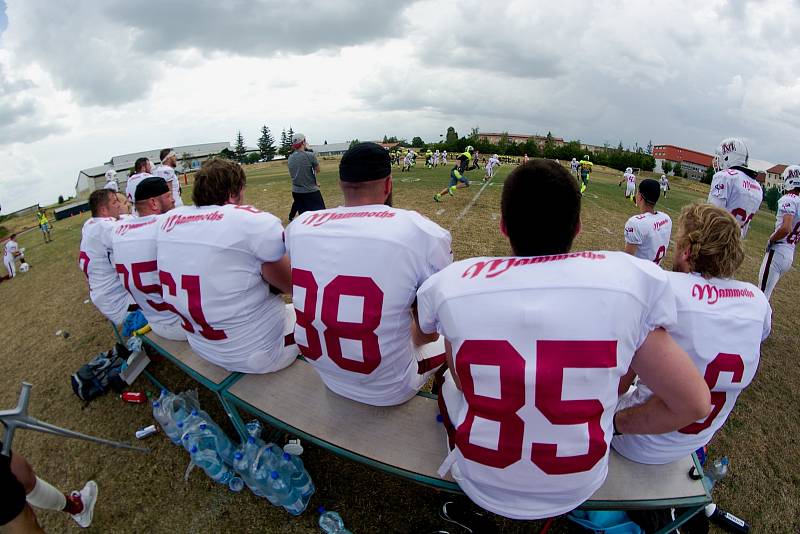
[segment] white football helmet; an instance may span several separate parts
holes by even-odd
[[[625,172],[629,174],[632,174],[633,173],[633,169],[631,167],[627,167]]]
[[[782,176],[784,183],[784,191],[791,191],[795,189],[800,188],[800,165],[790,165],[783,171]]]
[[[27,273],[30,267],[28,263],[21,263],[19,269],[22,273]]]
[[[465,149],[466,152],[473,152],[474,150],[474,148],[470,145],[468,145]]]
[[[736,166],[747,167],[749,158],[749,151],[747,146],[741,139],[735,138],[727,138],[721,142],[715,150],[715,155],[713,159],[713,168],[718,172]]]

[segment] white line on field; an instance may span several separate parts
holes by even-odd
[[[484,182],[482,186],[463,210],[459,214],[454,220],[454,222],[457,222],[465,216],[475,203],[485,189],[491,182],[491,181]]]

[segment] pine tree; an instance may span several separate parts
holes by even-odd
[[[266,161],[269,161],[273,159],[276,153],[276,148],[274,144],[274,140],[268,127],[264,125],[261,130],[261,136],[258,141],[258,147],[260,152],[261,158]]]
[[[288,154],[287,148],[288,148],[287,138],[286,131],[285,129],[282,129],[281,136],[280,147],[278,151],[280,155],[287,156]]]
[[[244,139],[241,131],[237,131],[237,135],[235,143],[234,153],[237,161],[241,163],[244,161],[246,154],[246,149]]]
[[[293,140],[294,132],[291,126],[290,126],[288,131],[287,132],[287,145],[286,152],[287,158],[292,151],[292,144]]]

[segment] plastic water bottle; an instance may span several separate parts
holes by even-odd
[[[290,483],[281,476],[278,471],[271,471],[269,485],[276,497],[276,499],[283,508],[292,515],[298,516],[304,511],[306,506],[303,502],[298,492],[292,487]]]
[[[336,511],[326,511],[324,507],[321,507],[317,510],[321,513],[318,523],[321,529],[327,534],[352,534],[349,530],[345,528],[344,523],[342,519]]]
[[[193,446],[190,452],[193,462],[198,466],[202,468],[211,479],[219,483],[227,485],[234,476],[233,472],[221,459],[215,450]]]
[[[258,489],[258,493],[253,492],[266,498],[275,506],[280,506],[282,505],[270,484],[271,474],[277,465],[272,453],[267,446],[262,446],[258,451],[254,459],[250,468],[250,477],[253,483]]]
[[[714,461],[706,470],[705,475],[710,483],[710,488],[713,488],[717,482],[725,477],[728,473],[729,461],[727,457],[722,457],[722,458]]]
[[[260,438],[262,430],[262,425],[260,421],[255,419],[246,424],[247,433],[251,436],[255,438]]]
[[[228,484],[230,490],[234,492],[238,492],[242,491],[245,485],[243,479],[237,476],[232,476]]]
[[[235,450],[232,464],[234,468],[241,476],[248,487],[258,496],[265,496],[261,486],[254,478],[252,469],[259,451],[263,446],[263,442],[259,443],[261,440],[250,436],[236,452]]]
[[[284,452],[279,462],[279,471],[290,481],[292,485],[299,493],[306,504],[315,491],[315,487],[308,473],[305,468],[301,459],[288,453]]]
[[[185,444],[190,447],[195,445],[199,448],[207,448],[212,449],[219,454],[223,461],[230,464],[233,460],[234,450],[234,446],[228,437],[217,425],[203,421],[198,426],[194,427],[184,434],[183,437],[188,437],[188,440],[184,439]]]

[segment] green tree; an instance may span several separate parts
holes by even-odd
[[[662,163],[662,169],[664,173],[668,175],[673,169],[672,163],[669,161],[664,160]]]
[[[238,162],[242,163],[245,159],[246,151],[245,142],[241,131],[238,131],[237,133],[234,150],[235,158]]]
[[[677,176],[682,177],[683,175],[683,171],[682,167],[681,162],[676,162],[672,169],[674,175]]]
[[[777,212],[778,207],[778,203],[781,196],[780,190],[777,187],[773,186],[768,189],[764,195],[764,199],[769,209],[774,212]]]
[[[651,139],[648,143],[647,147],[645,149],[645,153],[649,155],[652,155],[653,148],[653,144]]]
[[[357,139],[353,139],[350,143],[349,148],[351,148],[360,143],[361,142]]]
[[[283,129],[281,135],[281,140],[280,147],[278,151],[279,154],[287,158],[291,150],[291,136],[288,135],[285,129]]]
[[[449,146],[455,146],[458,142],[458,135],[453,126],[448,127],[445,139],[445,143]]]
[[[502,132],[499,139],[497,144],[499,152],[503,154],[507,154],[507,152],[509,145],[509,137],[508,132]]]
[[[553,158],[555,155],[555,149],[556,149],[554,137],[550,131],[548,131],[544,145],[543,150],[543,156],[546,158]]]
[[[274,143],[274,140],[268,127],[265,124],[261,129],[261,135],[258,141],[258,146],[260,155],[260,159],[264,159],[265,161],[269,161],[273,159],[277,150]]]
[[[225,159],[229,159],[231,160],[235,159],[235,155],[233,151],[226,147],[220,152],[219,156]]]
[[[425,146],[425,142],[418,136],[414,136],[411,142],[411,146],[417,148],[422,148]]]
[[[259,162],[260,158],[261,160],[260,152],[253,152],[251,153],[246,155],[245,158],[245,162],[249,164],[253,164]]]
[[[710,166],[706,168],[704,175],[701,180],[701,182],[707,184],[711,184],[712,182],[713,176],[715,172],[712,166]]]

